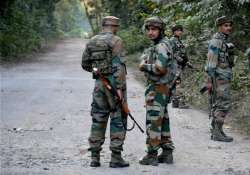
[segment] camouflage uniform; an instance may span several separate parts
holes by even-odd
[[[174,90],[173,90],[172,105],[173,107],[188,108],[189,106],[185,104],[185,99],[181,85],[181,74],[185,66],[185,64],[188,60],[188,59],[185,47],[181,41],[180,38],[176,36],[172,36],[170,39],[170,41],[173,51],[175,60],[176,60],[178,67],[177,65],[178,70],[177,70],[180,77],[178,81],[176,82],[176,86]],[[173,33],[177,30],[183,30],[182,26],[174,26],[172,29]]]
[[[92,94],[93,98],[91,106],[91,110],[92,122],[91,131],[89,139],[89,143],[90,147],[89,149],[92,153],[93,160],[91,165],[96,166],[100,166],[99,160],[101,148],[105,140],[105,134],[108,121],[110,116],[110,149],[113,153],[117,153],[118,157],[123,148],[126,132],[125,125],[126,127],[126,117],[121,110],[121,106],[117,105],[115,97],[111,93],[104,85],[100,78],[93,75],[95,79],[95,86]],[[109,79],[111,83],[114,88],[122,90],[123,97],[125,102],[127,101],[126,82],[126,69],[125,65],[121,59],[122,52],[123,48],[122,45],[122,41],[119,37],[108,31],[101,32],[89,40],[91,41],[97,41],[97,42],[102,40],[106,41],[111,49],[112,54],[111,55],[112,58],[110,64],[110,72],[104,72],[103,74],[105,78]],[[86,46],[86,48],[83,54],[82,65],[83,68],[89,67],[92,64],[85,60],[87,60],[89,54],[87,50],[89,42]],[[105,68],[105,61],[103,65]],[[97,157],[97,160],[94,158]]]
[[[246,55],[248,59],[248,70],[250,74],[250,49],[249,47],[246,51]]]
[[[153,165],[157,165],[157,162],[155,162],[155,158],[157,158],[157,152],[159,148],[170,151],[172,157],[172,151],[174,148],[170,133],[170,126],[167,105],[170,99],[170,87],[173,80],[175,76],[175,72],[173,72],[173,56],[172,49],[169,42],[167,38],[162,38],[159,42],[155,43],[155,45],[144,52],[142,56],[142,61],[140,65],[140,70],[143,71],[147,80],[147,85],[145,93],[146,111],[146,124],[147,136],[146,140],[147,150],[148,154],[140,161],[141,164],[146,165],[150,164]],[[154,17],[148,19],[153,19]]]
[[[214,84],[212,85],[215,89],[214,93],[210,93],[210,102],[213,98],[213,103],[211,107],[213,120],[212,121],[212,139],[220,141],[232,141],[231,137],[226,136],[222,129],[223,124],[226,117],[229,111],[231,106],[230,93],[230,82],[232,78],[232,67],[233,65],[230,57],[228,48],[227,44],[227,40],[228,36],[221,32],[217,32],[209,42],[207,59],[206,70],[208,74],[210,82],[214,81]]]

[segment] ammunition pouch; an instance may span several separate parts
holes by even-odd
[[[228,68],[228,63],[219,63],[218,66],[219,67],[222,69],[224,69]]]
[[[188,60],[187,56],[185,54],[181,54],[179,57],[176,57],[177,63],[183,70],[186,66],[188,61]]]
[[[93,68],[97,68],[99,72],[103,74],[107,74],[112,73],[112,61],[113,57],[112,52],[112,47],[110,43],[111,39],[112,39],[113,35],[107,35],[109,34],[102,35],[104,34],[99,34],[90,39],[90,40],[87,44],[84,52],[82,58],[82,65],[83,69],[87,71],[92,72]]]
[[[93,50],[90,50],[90,55],[92,68],[97,68],[101,74],[106,74],[112,73],[112,51],[107,49],[97,49]]]

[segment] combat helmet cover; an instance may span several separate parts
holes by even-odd
[[[114,16],[107,16],[103,18],[102,21],[102,26],[119,26],[120,24],[119,25],[120,19]]]
[[[177,24],[173,26],[171,30],[172,30],[173,33],[178,30],[183,31],[183,26],[179,24]]]
[[[232,18],[231,20],[230,18],[226,16],[222,16],[216,19],[216,26],[221,26],[222,24],[229,23],[233,24]]]
[[[152,17],[150,17],[145,20],[144,22],[144,26],[146,29],[150,26],[153,26],[159,28],[160,30],[164,30],[165,26],[165,24],[162,19],[156,16]]]

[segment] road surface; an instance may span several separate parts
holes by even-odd
[[[215,175],[250,175],[250,138],[236,133],[229,128],[225,130],[236,139],[231,143],[223,143],[211,141],[209,131],[209,123],[207,115],[203,112],[192,109],[181,110],[169,108],[171,123],[172,136],[175,144],[174,165],[161,164],[157,167],[139,165],[138,161],[145,153],[145,137],[137,128],[127,134],[123,155],[130,163],[130,168],[116,169],[109,168],[110,153],[109,148],[109,134],[107,129],[106,139],[101,156],[101,168],[89,168],[90,156],[88,150],[88,139],[91,121],[90,112],[91,95],[94,82],[91,78],[91,74],[83,71],[80,66],[82,50],[86,41],[78,39],[72,39],[61,42],[48,52],[39,54],[35,58],[19,63],[1,65],[1,141],[0,145],[1,151],[1,175],[119,175]],[[137,121],[145,128],[144,87],[134,79],[137,72],[129,69],[128,78],[128,99],[130,108]]]

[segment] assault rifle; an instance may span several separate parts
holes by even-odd
[[[130,112],[129,108],[128,107],[127,103],[124,103],[124,101],[120,99],[118,94],[116,90],[112,85],[109,80],[110,79],[108,79],[100,73],[98,69],[97,68],[93,68],[93,72],[96,76],[100,78],[103,84],[107,89],[117,100],[118,104],[122,107],[122,111],[129,116],[132,121],[134,122],[132,127],[129,129],[128,130],[126,126],[123,122],[124,127],[127,131],[131,131],[134,127],[136,125],[143,134],[144,132],[144,131],[134,118]]]
[[[175,76],[175,77],[169,87],[169,92],[171,97],[172,93],[172,92],[175,88],[178,80],[179,82],[181,80],[180,77],[181,72],[178,72]]]
[[[209,118],[213,117],[214,115],[214,113],[213,108],[215,104],[216,92],[216,81],[215,76],[211,76],[213,77],[210,77],[210,79],[212,86],[205,85],[200,89],[200,93],[203,94],[204,94],[207,90],[210,95],[209,102]]]
[[[177,61],[177,63],[180,67],[181,65],[181,67],[183,70],[186,66],[191,69],[194,69],[193,65],[190,63],[186,55],[184,54],[180,55],[182,56],[176,56],[178,55],[174,56]]]

